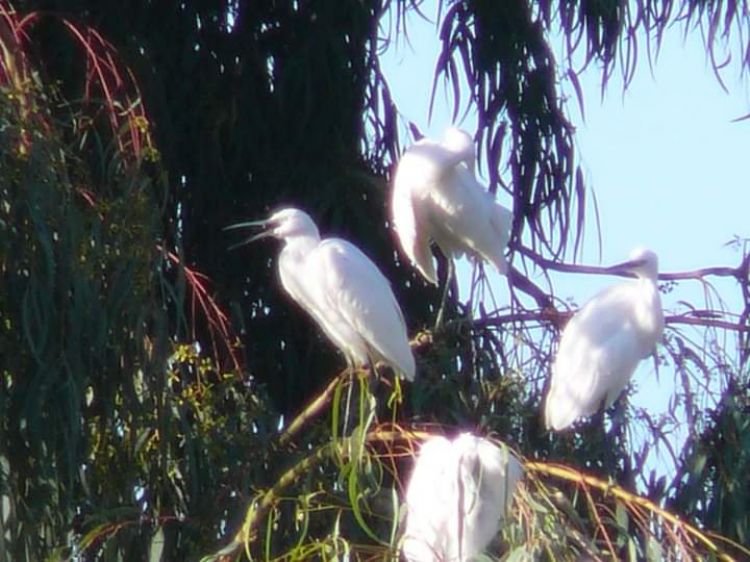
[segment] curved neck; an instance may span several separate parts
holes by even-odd
[[[300,257],[305,255],[314,249],[320,243],[320,238],[316,231],[308,233],[289,236],[283,239],[284,245],[282,252],[289,255],[293,255],[296,257]]]

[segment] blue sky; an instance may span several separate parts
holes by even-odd
[[[663,271],[690,269],[724,261],[734,261],[736,256],[721,246],[735,234],[750,236],[746,211],[750,205],[750,182],[746,164],[750,135],[750,120],[736,123],[730,121],[750,112],[747,84],[741,82],[737,65],[728,65],[723,76],[731,94],[724,93],[710,68],[699,34],[691,34],[684,43],[679,26],[667,32],[652,73],[643,51],[636,75],[625,94],[617,71],[609,84],[603,102],[600,96],[601,74],[593,64],[581,77],[586,117],[583,121],[570,84],[563,81],[563,91],[570,99],[566,109],[576,128],[579,161],[583,166],[589,187],[596,192],[603,229],[602,262],[621,261],[635,245],[647,245],[659,254]],[[412,120],[428,135],[439,136],[450,121],[450,98],[440,89],[433,118],[427,121],[434,64],[440,49],[435,25],[412,14],[408,26],[410,45],[401,40],[382,57],[383,67],[404,122]],[[590,229],[583,260],[594,263],[599,258],[596,237]],[[460,124],[472,132],[476,126],[473,115]]]
[[[739,254],[724,244],[735,236],[750,238],[750,174],[747,167],[750,138],[750,121],[731,121],[750,112],[747,76],[741,78],[738,64],[729,64],[721,74],[730,93],[723,91],[710,66],[699,33],[692,33],[685,41],[679,25],[667,32],[652,71],[645,56],[645,44],[640,43],[640,58],[635,76],[625,93],[617,70],[601,99],[601,73],[593,63],[579,78],[584,96],[585,121],[579,110],[572,85],[564,80],[560,86],[569,99],[567,112],[576,128],[577,157],[584,170],[588,188],[596,194],[602,230],[601,263],[592,213],[585,236],[582,263],[607,265],[624,260],[635,246],[646,246],[658,252],[661,272],[690,270],[713,265],[738,265]],[[450,124],[451,92],[439,90],[432,119],[427,120],[434,65],[440,48],[436,25],[412,14],[408,21],[409,44],[402,39],[381,56],[381,63],[404,124],[413,120],[427,136],[441,136],[444,127]],[[654,411],[665,407],[671,388],[671,377],[654,377],[653,362],[643,362],[635,378],[638,391],[633,401]],[[618,281],[607,276],[555,275],[556,296],[582,303],[600,288]],[[703,292],[698,282],[682,283],[676,291],[663,297],[665,310],[679,310],[679,299],[702,305]],[[716,282],[716,287],[734,310],[742,303],[734,282]],[[462,294],[465,298],[470,268],[462,266]],[[475,131],[475,117],[471,115],[459,125],[470,131]],[[500,304],[508,302],[502,289],[494,292]],[[426,5],[422,12],[434,19],[437,12]],[[510,202],[501,193],[500,202],[508,206]],[[503,287],[502,279],[492,286]]]

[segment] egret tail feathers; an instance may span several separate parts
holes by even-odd
[[[415,360],[410,348],[405,349],[407,350],[401,350],[398,357],[394,357],[395,368],[394,370],[398,371],[401,376],[412,383],[415,379],[416,367]]]
[[[508,264],[504,252],[510,240],[513,216],[511,211],[494,201],[494,212],[491,221],[492,225],[497,237],[497,250],[495,259],[491,260],[500,274],[507,275],[508,269]]]
[[[494,256],[489,260],[500,274],[507,275],[508,270],[509,268],[508,263],[502,251],[498,255]]]
[[[550,430],[561,431],[569,427],[580,415],[578,406],[568,395],[559,393],[552,388],[547,397],[545,405],[545,426]]]

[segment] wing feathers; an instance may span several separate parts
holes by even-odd
[[[577,418],[593,414],[602,403],[611,404],[627,385],[634,371],[644,354],[654,347],[658,334],[653,334],[644,326],[643,311],[648,310],[650,316],[662,314],[659,302],[651,303],[651,288],[641,280],[624,282],[604,290],[588,301],[578,313],[574,315],[564,330],[552,370],[550,388],[545,405],[545,420],[547,427],[557,430],[564,429],[573,423]]]
[[[349,330],[351,339],[356,340],[360,354],[374,353],[376,359],[383,359],[410,380],[414,379],[415,365],[409,344],[404,318],[389,283],[372,261],[355,246],[341,239],[328,239],[321,242],[316,251],[324,281],[324,292],[331,301],[332,307],[340,316],[338,320],[344,328]]]

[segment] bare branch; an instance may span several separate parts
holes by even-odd
[[[472,325],[478,328],[503,326],[510,323],[527,322],[551,323],[559,328],[563,326],[576,311],[559,311],[553,308],[546,308],[538,311],[526,311],[494,316],[473,320]],[[746,333],[750,333],[750,327],[740,322],[733,322],[717,319],[720,313],[714,313],[713,317],[704,313],[707,311],[700,311],[696,316],[692,312],[687,314],[665,315],[665,324],[683,324],[696,326],[711,327]]]
[[[520,244],[514,244],[513,250],[528,258],[540,267],[544,269],[571,273],[612,275],[624,277],[633,277],[627,272],[615,271],[605,266],[596,266],[564,263],[548,259],[535,252],[531,249]],[[658,278],[665,281],[696,280],[709,276],[724,277],[733,277],[740,282],[747,280],[750,267],[750,253],[743,258],[740,265],[736,267],[721,266],[704,268],[683,272],[660,273]]]

